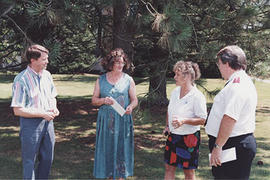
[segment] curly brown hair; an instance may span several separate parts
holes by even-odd
[[[179,71],[183,73],[184,74],[190,74],[191,76],[191,80],[193,83],[195,79],[196,80],[200,78],[201,74],[198,64],[190,61],[179,61],[174,65],[173,70],[175,73]]]
[[[131,64],[126,54],[123,50],[122,48],[117,48],[113,50],[106,56],[106,57],[102,59],[101,64],[106,71],[112,71],[113,66],[116,61],[118,61],[119,58],[123,58],[123,60],[125,63],[124,67],[123,68],[124,71],[128,70],[130,68]]]

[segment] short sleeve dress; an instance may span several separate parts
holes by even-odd
[[[134,160],[134,147],[133,124],[132,115],[125,114],[121,117],[110,105],[102,105],[99,110],[97,119],[96,132],[95,160],[94,165],[94,169],[93,173],[96,178],[125,178],[129,176],[133,176]],[[100,91],[100,97],[104,98],[108,96],[112,97],[125,109],[130,104],[129,91],[131,78],[128,74],[124,73],[121,78],[115,85],[111,84],[107,81],[106,74],[101,75],[99,79]]]

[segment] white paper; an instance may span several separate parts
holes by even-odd
[[[126,111],[125,110],[114,98],[110,97],[113,101],[113,104],[111,105],[117,113],[119,113],[122,117],[124,115]]]
[[[223,163],[235,160],[237,159],[236,156],[236,150],[234,146],[233,148],[227,149],[222,151],[221,154],[221,163]],[[211,155],[211,154],[209,154],[209,161],[210,163]]]

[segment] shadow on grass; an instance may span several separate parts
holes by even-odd
[[[256,109],[256,113],[269,114],[270,114],[270,107],[266,106],[262,107],[260,107]]]
[[[0,166],[1,164],[0,173],[0,179],[17,179],[21,177],[22,172],[20,155],[21,155],[20,149],[19,130],[18,126],[18,122],[14,121],[11,122],[3,125],[4,121],[1,121],[0,130]]]
[[[10,106],[11,100],[11,98],[0,98],[0,107],[2,103],[3,107],[5,105],[6,106]]]
[[[95,142],[95,136],[96,120],[98,109],[91,106],[89,98],[84,98],[70,99],[60,98],[58,105],[61,115],[54,120],[56,137],[55,152],[55,157],[51,172],[51,178],[56,179],[94,179],[93,173]],[[164,168],[163,155],[166,138],[162,133],[165,123],[165,115],[164,111],[160,110],[156,112],[146,110],[137,114],[134,120],[135,136],[135,159],[134,176],[127,179],[163,179],[164,175]],[[0,179],[14,179],[21,178],[22,172],[19,133],[19,123],[18,118],[13,116],[11,108],[9,106],[9,102],[2,102],[0,106],[0,164],[2,165],[0,169]],[[198,179],[210,179],[212,178],[208,160],[208,140],[203,127],[201,133],[202,138],[201,143],[199,164],[199,168],[196,173]],[[270,176],[269,164],[257,165],[257,161],[269,158],[269,154],[257,153],[252,166],[251,179],[265,179]],[[266,141],[270,139],[257,137],[258,151],[266,152],[270,150],[270,145]],[[176,179],[183,179],[183,171],[177,168]]]
[[[269,139],[267,140],[266,138],[260,137],[256,137],[257,147],[257,148],[261,149],[265,151],[270,151],[270,148]]]
[[[251,174],[250,179],[258,180],[256,179],[268,180],[270,175],[270,164],[269,162],[270,156],[269,152],[270,148],[269,139],[262,137],[256,137],[257,145],[257,152],[252,164]]]

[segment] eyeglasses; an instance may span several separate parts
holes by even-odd
[[[113,63],[116,65],[126,65],[126,63],[125,62],[121,62],[117,61]]]

